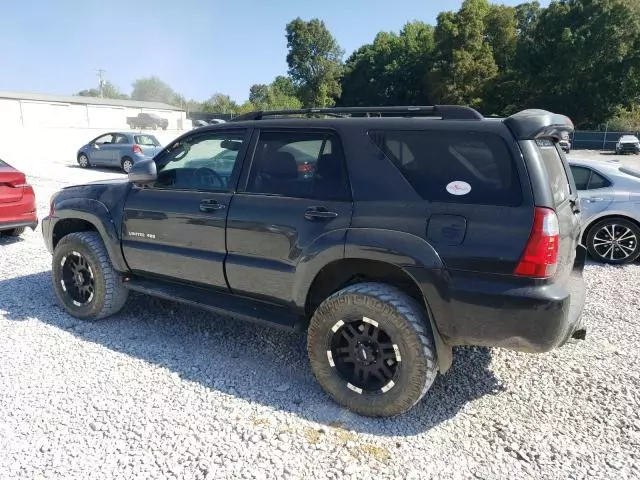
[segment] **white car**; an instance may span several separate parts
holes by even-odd
[[[640,154],[640,141],[637,136],[631,135],[622,135],[617,143],[615,150],[616,154],[632,153],[636,154]]]

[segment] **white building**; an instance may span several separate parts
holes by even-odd
[[[136,117],[140,112],[154,113],[169,120],[168,130],[183,130],[189,128],[186,118],[186,112],[180,108],[163,103],[76,96],[64,96],[0,91],[0,128],[12,128],[19,127],[100,129],[115,130],[130,129],[126,121],[127,117]]]

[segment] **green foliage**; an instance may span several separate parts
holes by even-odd
[[[298,97],[305,106],[327,107],[333,105],[340,95],[341,91],[340,78],[342,74],[342,58],[344,53],[323,22],[315,18],[307,22],[298,18],[286,25],[286,33],[288,53],[287,58],[289,69],[289,74],[297,91]]]
[[[157,102],[172,104],[176,99],[176,92],[166,83],[156,76],[150,76],[152,77],[141,78],[135,81],[132,86],[133,90],[131,96],[133,100]]]
[[[429,101],[429,94],[424,82],[425,76],[430,66],[434,45],[433,28],[422,22],[412,22],[405,25],[399,34],[384,32],[379,33],[372,44],[362,46],[347,59],[342,84],[343,91],[339,104],[346,106],[388,105],[425,103]]]
[[[640,107],[634,106],[627,109],[618,107],[615,114],[607,123],[606,127],[609,131],[628,132],[636,132],[640,131]]]
[[[436,101],[442,103],[464,104],[479,107],[482,103],[485,84],[498,75],[498,66],[494,57],[492,46],[486,41],[490,36],[487,26],[487,21],[492,10],[488,0],[465,0],[457,13],[447,12],[439,14],[435,34],[435,42],[434,65],[429,77]],[[505,35],[498,27],[493,33],[496,38],[502,39]]]
[[[128,95],[122,93],[118,87],[109,81],[105,81],[102,86],[102,96],[100,89],[96,88],[88,89],[80,91],[76,95],[80,96],[91,97],[98,97],[113,99],[129,99]]]
[[[200,111],[204,112],[219,113],[232,113],[230,114],[237,113],[238,109],[238,104],[228,96],[220,93],[216,93],[203,103]]]

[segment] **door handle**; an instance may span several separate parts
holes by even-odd
[[[200,202],[200,206],[199,208],[201,212],[208,212],[217,211],[225,208],[226,206],[222,204],[215,200],[203,200]]]
[[[336,218],[339,214],[336,212],[330,211],[323,207],[309,207],[305,212],[304,217],[308,220],[315,220]]]
[[[585,201],[589,202],[587,203],[599,202],[604,201],[604,198],[600,197],[587,197],[589,198],[585,198]]]

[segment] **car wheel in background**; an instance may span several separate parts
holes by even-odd
[[[128,174],[133,166],[135,164],[134,163],[132,159],[128,157],[124,157],[121,164],[123,171]]]
[[[421,400],[437,376],[436,352],[428,320],[418,303],[396,288],[380,283],[360,283],[346,287],[325,300],[314,313],[308,331],[308,353],[313,373],[321,385],[338,403],[355,412],[366,416],[385,417],[397,415],[406,412]]]
[[[8,230],[0,231],[0,235],[2,236],[6,236],[15,237],[22,235],[25,231],[25,227],[20,227],[18,228],[10,229]]]
[[[80,154],[78,157],[78,163],[81,168],[88,168],[90,165],[89,159],[88,159],[87,155],[83,154]]]
[[[633,222],[623,218],[612,218],[603,220],[597,223],[590,228],[587,236],[587,247],[591,256],[596,260],[604,263],[615,264],[626,264],[635,261],[640,255],[640,228]]]

